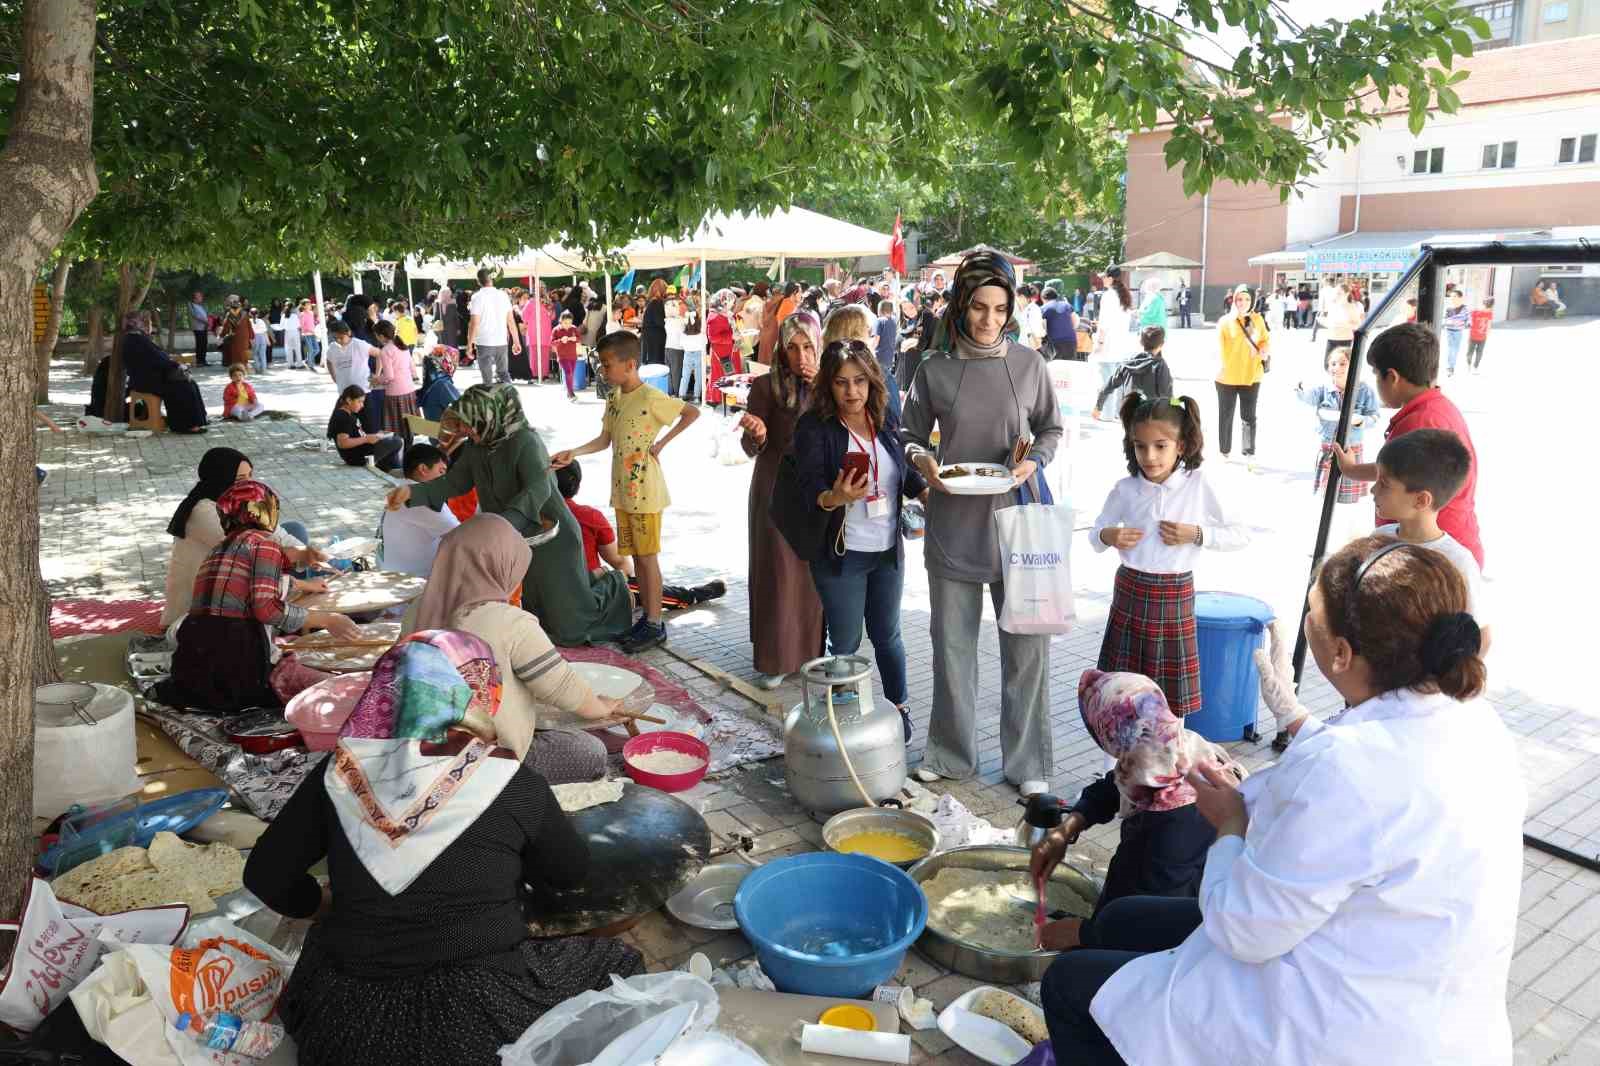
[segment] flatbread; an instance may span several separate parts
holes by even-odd
[[[623,779],[551,786],[561,808],[565,812],[570,813],[619,800],[623,793],[626,783]]]
[[[203,884],[211,897],[218,898],[243,887],[242,876],[245,859],[238,850],[226,844],[216,843],[202,846],[189,844],[169,831],[156,834],[148,850],[148,861],[156,870],[180,875]]]
[[[164,872],[150,866],[145,848],[125,847],[75,868],[52,882],[52,889],[60,900],[71,902],[100,914],[110,914],[133,909],[175,903],[186,903],[195,915],[215,911],[215,906],[204,882],[185,872]]]
[[[151,868],[144,848],[130,847],[121,848],[82,864],[53,880],[51,884],[57,898],[80,902],[79,896],[86,891],[92,891],[97,887],[110,882],[121,876]]]

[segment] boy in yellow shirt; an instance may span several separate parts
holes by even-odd
[[[658,457],[663,448],[698,417],[698,409],[643,383],[639,373],[640,343],[638,335],[620,330],[609,333],[596,345],[602,377],[611,388],[599,436],[577,448],[559,452],[552,457],[552,467],[559,470],[581,456],[613,448],[611,502],[617,517],[618,551],[633,558],[644,613],[621,645],[631,655],[666,642],[666,631],[662,616],[662,579],[659,561],[662,513],[671,502]],[[657,440],[663,427],[669,430]]]

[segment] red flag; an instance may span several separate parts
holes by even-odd
[[[890,268],[898,275],[903,275],[907,274],[905,244],[902,234],[901,216],[898,210],[892,233],[889,251]]]

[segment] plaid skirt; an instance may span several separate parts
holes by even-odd
[[[1357,503],[1368,495],[1368,483],[1341,476],[1337,497],[1337,503]],[[1313,493],[1318,494],[1324,490],[1332,464],[1332,442],[1323,442],[1320,447],[1317,461]],[[1358,442],[1348,448],[1357,464],[1362,461],[1362,444]]]
[[[1117,570],[1114,595],[1097,666],[1102,671],[1131,672],[1147,675],[1160,686],[1174,715],[1183,716],[1201,710],[1201,688],[1192,574],[1151,574],[1123,566]]]
[[[389,432],[403,434],[406,428],[405,416],[420,414],[416,391],[401,395],[386,394],[384,398],[383,415],[383,429]]]

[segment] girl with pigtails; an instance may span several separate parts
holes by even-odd
[[[1192,568],[1201,550],[1240,550],[1248,544],[1248,530],[1224,504],[1201,470],[1203,439],[1199,406],[1193,398],[1148,399],[1134,392],[1123,403],[1119,415],[1125,430],[1124,450],[1130,475],[1114,485],[1090,534],[1093,550],[1118,549],[1121,559],[1098,665],[1099,671],[1142,673],[1160,685],[1172,714],[1181,718],[1202,708]]]

